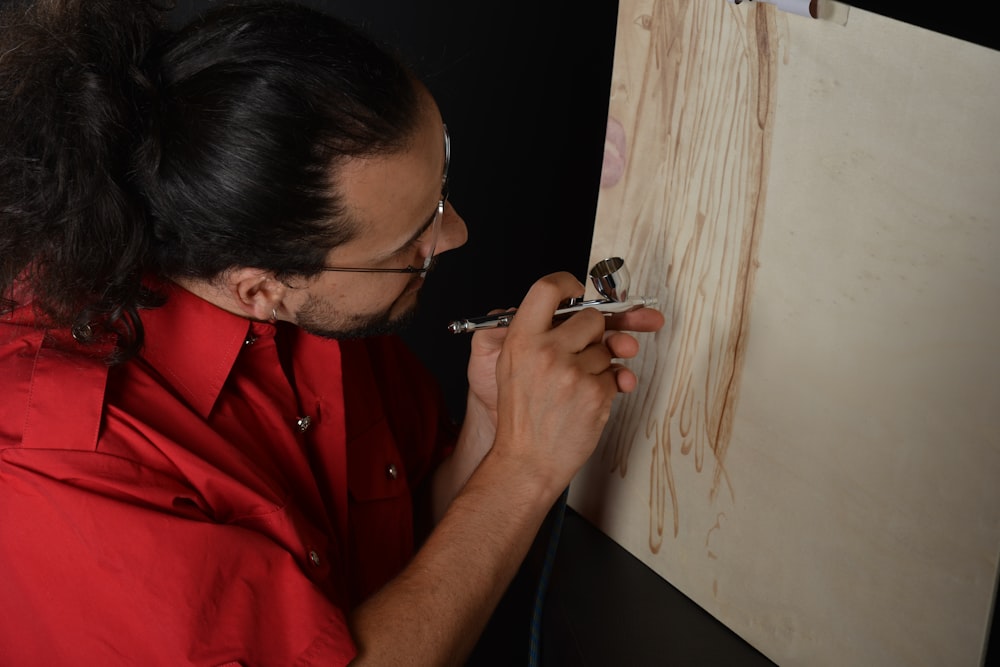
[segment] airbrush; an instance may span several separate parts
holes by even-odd
[[[621,257],[612,257],[597,262],[590,270],[589,275],[592,283],[602,298],[586,300],[581,297],[567,300],[554,313],[554,321],[563,320],[575,313],[588,308],[592,308],[602,312],[607,316],[643,307],[655,307],[659,301],[654,297],[629,297],[630,276]],[[502,327],[509,326],[517,311],[507,311],[502,313],[453,321],[448,326],[450,332],[455,333],[472,332],[479,329]]]

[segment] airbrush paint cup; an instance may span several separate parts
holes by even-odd
[[[597,262],[591,269],[589,273],[592,282],[599,293],[606,298],[618,302],[628,302],[628,293],[630,285],[630,276],[623,259],[619,257],[612,257]]]

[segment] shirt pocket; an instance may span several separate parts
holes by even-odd
[[[387,421],[383,419],[376,422],[370,427],[347,443],[348,473],[348,485],[352,502],[364,503],[391,499],[403,496],[409,497],[409,487],[403,461]]]
[[[350,549],[350,582],[353,602],[360,602],[401,571],[413,554],[413,507],[406,471],[393,434],[387,422],[382,418],[347,442],[349,504],[348,517]]]

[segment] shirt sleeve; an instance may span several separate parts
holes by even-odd
[[[203,665],[347,665],[356,653],[343,615],[285,548],[252,529],[209,521],[178,480],[129,460],[104,453],[16,448],[0,450],[0,646],[9,664]],[[279,508],[273,516],[255,518],[259,521],[285,521]],[[133,489],[114,481],[128,479]]]

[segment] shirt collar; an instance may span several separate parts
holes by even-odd
[[[160,374],[202,417],[207,418],[220,394],[241,350],[253,331],[255,335],[274,334],[275,327],[270,324],[255,322],[228,312],[204,300],[178,285],[168,284],[161,288],[167,299],[166,304],[158,308],[141,311],[140,316],[145,329],[144,344],[140,356]]]

